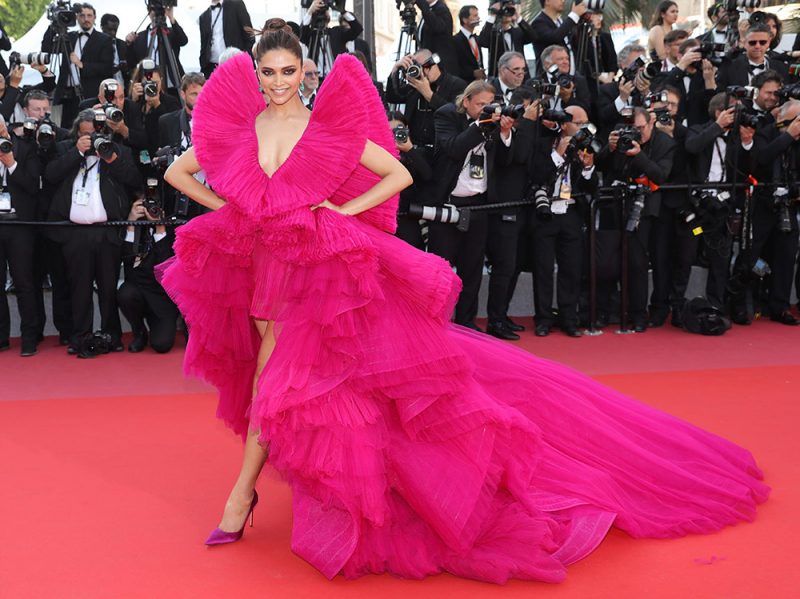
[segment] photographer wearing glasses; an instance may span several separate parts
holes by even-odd
[[[737,119],[737,110],[742,110],[738,100],[725,93],[718,93],[710,100],[708,111],[713,121],[705,125],[690,126],[685,145],[689,158],[689,171],[692,183],[732,182],[736,179],[743,183],[753,171],[754,161],[753,151],[755,130],[751,127],[739,125],[737,131],[732,131]],[[695,211],[685,216],[694,215],[704,221],[702,228],[703,249],[708,267],[708,277],[706,287],[706,298],[718,309],[725,310],[726,295],[733,235],[739,234],[741,227],[741,212],[744,201],[744,192],[737,189],[734,193],[724,187],[717,190],[705,190],[694,195]],[[749,324],[749,317],[745,314],[733,311],[730,318],[738,324]]]
[[[717,80],[717,89],[722,92],[730,86],[749,86],[755,76],[767,70],[775,70],[785,80],[788,75],[788,70],[785,64],[777,60],[769,59],[767,55],[772,35],[768,26],[762,23],[750,26],[744,38],[745,53],[734,59],[725,59],[719,69]]]
[[[427,50],[420,50],[414,54],[405,56],[395,64],[388,79],[385,99],[390,104],[405,104],[404,114],[409,125],[410,134],[418,145],[433,145],[435,139],[434,112],[449,103],[454,102],[457,96],[465,90],[466,83],[457,77],[442,71],[438,56]]]
[[[436,139],[434,171],[437,175],[437,184],[432,194],[436,205],[450,204],[459,207],[497,202],[495,169],[496,163],[507,161],[512,141],[513,117],[502,115],[500,105],[494,104],[495,90],[487,81],[473,81],[453,104],[444,105],[435,115]],[[429,251],[450,261],[464,284],[455,310],[455,323],[479,330],[474,321],[478,311],[478,295],[481,283],[485,255],[488,220],[486,212],[473,212],[467,232],[461,232],[451,223],[429,222]]]
[[[800,322],[789,312],[791,291],[798,246],[797,203],[800,198],[798,183],[800,172],[800,100],[788,100],[777,112],[777,120],[757,130],[753,152],[756,164],[755,177],[761,183],[774,186],[756,188],[752,204],[752,238],[750,246],[738,257],[730,285],[732,293],[731,302],[736,313],[749,316],[746,305],[746,290],[749,282],[753,281],[755,264],[761,257],[768,263],[770,271],[767,309],[770,319],[785,325],[797,326]]]
[[[677,119],[686,126],[691,126],[706,123],[709,119],[707,106],[716,92],[717,84],[715,76],[717,70],[709,60],[710,54],[704,54],[703,48],[698,40],[690,39],[683,42],[679,49],[679,58],[676,66],[670,70],[662,81],[662,85],[672,87],[680,93],[680,102]]]
[[[518,52],[511,51],[503,54],[498,61],[498,77],[489,77],[487,81],[496,89],[496,100],[505,103],[509,103],[513,92],[521,87],[526,78],[527,69],[525,65],[525,60],[523,55]]]
[[[558,310],[559,326],[566,336],[581,337],[578,327],[578,309],[584,240],[584,225],[588,215],[588,202],[584,194],[594,192],[599,184],[594,162],[596,145],[594,140],[595,128],[589,121],[588,114],[581,106],[568,106],[565,111],[572,117],[570,121],[562,123],[560,133],[556,138],[544,140],[534,149],[529,168],[531,184],[535,189],[536,208],[533,223],[533,250],[536,336],[548,336],[557,318],[553,308],[553,283],[556,262],[558,266],[556,291]]]
[[[309,110],[312,110],[316,98],[316,94],[319,87],[321,72],[317,69],[317,65],[310,59],[305,59],[303,62],[304,77],[300,89],[300,96],[303,103]]]
[[[633,111],[633,122],[619,127],[609,135],[608,144],[598,155],[597,160],[608,181],[620,181],[625,189],[634,188],[621,196],[626,212],[623,220],[618,206],[600,212],[600,219],[611,224],[615,234],[598,236],[598,283],[600,312],[608,316],[610,290],[617,282],[621,257],[621,235],[628,235],[628,315],[635,332],[645,332],[647,328],[648,273],[650,236],[654,219],[660,212],[661,193],[652,187],[666,183],[672,168],[676,143],[669,135],[655,128],[656,119],[646,108],[636,107]]]
[[[0,281],[4,283],[0,287],[0,351],[9,349],[10,317],[5,288],[7,267],[14,281],[20,320],[21,345],[20,354],[25,357],[37,354],[38,332],[38,321],[36,303],[34,253],[37,236],[33,227],[23,226],[0,226]],[[36,199],[41,171],[41,166],[37,155],[35,141],[14,136],[8,130],[4,118],[0,115],[0,217],[27,220],[37,220],[37,204]]]

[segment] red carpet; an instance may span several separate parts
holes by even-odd
[[[748,328],[738,327],[723,338],[702,338],[666,328],[639,335],[570,339],[555,332],[545,340],[524,332],[522,347],[571,365],[620,390],[746,446],[754,452],[774,492],[753,524],[743,524],[714,535],[665,541],[633,539],[614,531],[595,553],[572,567],[562,585],[514,582],[502,588],[443,575],[418,582],[379,576],[329,582],[289,550],[290,498],[286,487],[266,473],[259,484],[262,500],[242,543],[208,550],[201,542],[216,524],[240,462],[240,443],[213,418],[215,396],[199,383],[183,379],[180,368],[181,352],[108,355],[86,362],[69,357],[48,338],[35,358],[20,359],[17,346],[0,355],[0,515],[0,598],[249,598],[366,596],[371,597],[548,597],[780,598],[797,596],[800,580],[794,554],[799,533],[800,473],[797,466],[800,381],[799,330],[761,321]]]

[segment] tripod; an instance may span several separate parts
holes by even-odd
[[[309,56],[315,63],[323,75],[327,75],[332,67],[333,60],[330,52],[329,37],[327,25],[324,19],[315,15],[311,25],[312,31],[309,46]]]
[[[169,31],[166,22],[166,14],[162,11],[156,13],[152,26],[157,35],[151,38],[148,45],[148,57],[154,57],[155,43],[157,38],[158,42],[159,66],[163,64],[166,70],[166,88],[170,87],[171,82],[176,89],[180,87],[181,76],[177,61],[169,37]],[[166,61],[162,60],[164,57]]]
[[[401,58],[410,54],[417,49],[418,46],[416,21],[407,19],[405,14],[401,14],[404,23],[398,39],[398,46],[395,59],[395,62],[399,61]],[[413,17],[416,18],[416,13],[414,10]]]
[[[600,84],[598,78],[600,71],[600,56],[599,58],[600,47],[598,43],[599,35],[592,23],[589,19],[582,18],[578,24],[577,39],[577,47],[575,53],[575,69],[577,74],[583,72],[584,76],[594,79],[596,84],[598,93]],[[588,48],[590,40],[594,47],[592,64],[588,61],[587,56]],[[588,70],[584,71],[584,65],[588,66]]]

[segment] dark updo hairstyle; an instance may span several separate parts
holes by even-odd
[[[251,30],[252,34],[260,37],[255,49],[255,58],[257,62],[266,53],[272,50],[284,49],[295,55],[298,59],[302,61],[303,57],[302,47],[298,38],[293,32],[291,27],[285,20],[278,18],[270,18],[265,23],[261,30]]]

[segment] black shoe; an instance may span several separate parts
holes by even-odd
[[[69,345],[69,335],[61,334],[59,336],[59,346],[64,346]]]
[[[148,339],[148,334],[146,330],[142,331],[134,334],[133,340],[129,343],[128,348],[128,352],[133,353],[138,353],[142,351],[147,347]]]
[[[800,325],[800,320],[796,319],[787,309],[778,315],[771,315],[770,320],[786,325],[792,326],[796,326]]]
[[[635,321],[632,326],[632,330],[637,333],[642,333],[646,331],[647,329],[647,324],[643,321]]]
[[[71,343],[69,343],[67,347],[67,353],[71,355],[79,354],[79,350],[78,346]]]
[[[746,314],[742,313],[733,313],[730,318],[732,322],[738,325],[750,325],[752,321]]]
[[[516,341],[520,339],[519,335],[515,333],[503,323],[498,323],[497,322],[488,324],[486,332],[491,335],[499,339]]]
[[[37,336],[37,343],[42,342],[44,339],[44,334],[42,333],[38,333]]]
[[[509,317],[505,317],[505,325],[512,331],[516,332],[520,332],[525,331],[525,327],[513,321]]]
[[[115,353],[121,352],[125,349],[123,344],[120,338],[112,336],[111,342],[109,346],[109,351]]]
[[[549,335],[551,328],[550,324],[541,323],[536,325],[535,331],[535,335],[539,337],[544,337]]]
[[[650,315],[648,327],[657,328],[663,326],[666,321],[667,317],[667,313],[655,312]]]
[[[5,351],[10,349],[10,343],[8,339],[0,341],[0,351]]]
[[[37,342],[34,340],[23,340],[21,346],[20,356],[24,357],[29,357],[37,354]]]
[[[561,327],[564,334],[570,337],[582,337],[582,332],[573,324],[569,325],[564,325]]]
[[[673,327],[680,328],[684,328],[682,318],[679,313],[673,311],[671,319],[671,324]]]
[[[482,332],[484,331],[473,322],[468,322],[470,323],[464,323],[462,326],[478,332]]]
[[[609,323],[608,316],[604,314],[599,314],[596,319],[594,326],[599,329],[607,327]]]

